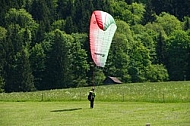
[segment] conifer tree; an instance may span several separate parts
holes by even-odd
[[[190,17],[185,17],[184,28],[185,31],[189,29],[190,29]]]
[[[32,72],[30,65],[29,58],[29,53],[27,48],[23,48],[20,52],[17,53],[15,57],[16,57],[15,62],[15,68],[13,72],[13,76],[17,77],[15,79],[14,77],[13,86],[14,84],[13,88],[14,87],[13,91],[22,91],[26,92],[27,91],[31,91],[35,90]]]
[[[6,46],[5,51],[6,49],[6,63],[4,68],[5,74],[4,72],[5,82],[5,90],[6,92],[21,91],[30,91],[34,89],[33,78],[32,72],[30,66],[29,58],[29,54],[28,50],[30,41],[31,41],[31,37],[28,31],[27,30],[22,32],[20,30],[18,25],[10,25],[8,30],[6,42],[7,43]]]
[[[145,10],[146,10],[144,14],[143,20],[143,24],[147,24],[145,23],[151,22],[151,23],[156,20],[156,15],[154,11],[153,12],[153,7],[150,1],[148,1],[145,6]]]
[[[31,13],[33,18],[38,22],[36,23],[44,24],[43,29],[46,31],[44,32],[48,32],[50,29],[51,19],[49,19],[51,16],[50,11],[45,1],[46,0],[34,0],[31,6],[31,10],[30,14]]]
[[[45,49],[44,49],[47,45],[48,47],[48,44],[43,42],[42,43],[38,43],[31,49],[30,54],[30,61],[33,77],[34,75],[34,84],[36,89],[40,90],[45,89],[44,85],[43,84],[44,75],[45,65],[45,58],[46,60]]]
[[[71,34],[72,33],[77,32],[77,28],[75,28],[75,25],[71,16],[70,16],[66,18],[65,27],[65,31],[67,34]]]
[[[167,63],[167,59],[165,58],[167,58],[166,54],[167,56],[166,51],[167,50],[166,47],[167,49],[166,44],[164,38],[162,34],[162,32],[160,32],[158,38],[157,39],[157,43],[156,48],[157,58],[158,64],[166,64]]]
[[[87,71],[89,70],[89,66],[87,62],[87,55],[86,51],[81,47],[82,43],[84,43],[85,39],[86,37],[87,39],[87,36],[83,34],[72,34],[73,38],[74,38],[74,42],[70,45],[72,45],[71,47],[70,56],[71,62],[71,66],[73,77],[73,85],[70,86],[75,87],[83,86],[87,85],[87,80],[86,75],[87,77]]]
[[[71,68],[70,70],[69,50],[71,41],[73,41],[73,38],[70,36],[66,34],[64,34],[59,30],[55,30],[49,34],[50,38],[51,49],[47,52],[46,69],[45,71],[46,75],[44,79],[44,85],[46,85],[46,89],[65,88],[70,86],[67,86],[71,83],[72,79],[69,78],[73,76],[70,73]]]

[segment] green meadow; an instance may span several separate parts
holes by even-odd
[[[90,109],[88,101],[71,101],[67,102],[0,102],[0,125],[3,126],[63,126],[67,125],[74,126],[122,126],[120,125],[127,126],[145,126],[146,123],[150,123],[153,126],[189,126],[190,122],[190,103],[161,103],[127,102],[107,102],[95,101],[95,109]]]
[[[89,91],[91,87],[75,88],[66,89],[62,89],[43,91],[30,92],[14,93],[0,93],[0,126],[56,126],[61,125],[90,126],[118,126],[122,125],[133,126],[145,126],[147,122],[152,126],[190,126],[190,82],[186,81],[182,82],[183,81],[179,82],[139,83],[131,84],[110,85],[104,86],[96,86],[96,94],[95,105],[94,109],[89,109],[89,103],[87,100],[88,91]]]
[[[96,97],[96,101],[101,101],[114,102],[118,101],[123,102],[150,102],[161,103],[166,102],[170,103],[185,102],[190,102],[190,81],[181,81],[177,82],[164,82],[148,83],[144,83],[122,84],[115,85],[99,86],[95,86],[97,96]],[[4,93],[0,93],[0,101],[22,102],[29,101],[86,101],[88,93],[91,88],[92,87],[84,87],[80,88],[59,89],[55,90],[39,91],[34,92]]]

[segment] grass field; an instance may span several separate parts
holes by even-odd
[[[60,125],[89,126],[116,126],[120,125],[135,126],[145,126],[147,122],[152,126],[190,126],[190,82],[186,81],[187,82],[171,82],[149,83],[123,84],[119,85],[97,86],[96,91],[95,108],[90,110],[89,106],[89,102],[87,100],[87,94],[91,87],[66,89],[43,91],[20,93],[0,93],[0,126],[56,126]]]
[[[182,102],[190,102],[190,81],[182,81],[180,82],[168,82],[146,83],[124,84],[115,85],[101,86],[96,86],[96,101],[112,101],[110,102],[117,101],[138,102],[148,102],[161,103],[166,102],[171,103],[171,102],[175,103]],[[91,87],[85,87],[81,88],[74,88],[66,89],[52,90],[44,91],[16,93],[0,93],[0,101],[12,101],[16,102],[35,101],[86,101],[88,93]]]
[[[70,101],[68,102],[0,102],[0,125],[3,126],[65,126],[69,125],[78,126],[121,126],[121,125],[126,126],[145,126],[146,123],[150,123],[153,126],[190,126],[190,103],[153,103],[131,102],[102,102],[96,101],[94,110],[89,108],[89,103],[85,101]]]

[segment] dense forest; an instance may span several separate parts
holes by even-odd
[[[127,83],[136,82],[144,82],[173,81],[190,80],[190,0],[0,0],[0,88],[0,92],[9,92],[42,90],[77,87],[92,85],[93,76],[96,85],[101,85],[106,76],[116,76],[123,82]],[[117,27],[109,53],[106,65],[103,69],[94,66],[89,49],[89,23],[91,15],[94,10],[102,10],[108,12],[114,17]]]

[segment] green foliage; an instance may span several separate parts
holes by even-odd
[[[52,30],[59,29],[62,31],[66,30],[65,29],[65,20],[58,20],[54,22],[53,23],[51,28]]]
[[[0,26],[0,40],[1,40],[6,37],[7,30],[4,28]]]
[[[123,80],[124,82],[124,77],[126,81],[126,78],[125,78],[128,73],[127,74],[127,69],[129,66],[130,59],[129,58],[128,52],[130,48],[130,43],[127,38],[124,34],[120,34],[116,33],[114,38],[113,41],[109,54],[106,67],[106,76],[114,76],[121,77]]]
[[[30,44],[32,39],[31,31],[29,30],[36,30],[32,28],[34,28],[37,26],[31,16],[25,10],[21,9],[18,11],[15,9],[10,9],[8,13],[6,15],[7,27],[8,31],[7,34],[8,38],[5,43],[4,47],[6,55],[6,62],[9,62],[3,67],[4,71],[3,76],[5,79],[5,91],[9,92],[14,91],[31,91],[35,89],[33,82],[33,77],[30,66],[28,50],[30,48]]]
[[[153,9],[156,13],[157,14],[159,15],[160,13],[165,12],[169,13],[173,15],[176,15],[174,16],[181,20],[185,17],[183,16],[186,16],[190,14],[190,3],[189,5],[190,1],[189,0],[177,1],[173,0],[175,1],[171,0],[172,1],[164,0],[160,1],[150,0],[151,5],[154,7]]]
[[[17,24],[22,28],[28,28],[30,30],[37,30],[38,25],[33,19],[31,15],[30,13],[29,15],[28,11],[27,13],[25,9],[21,9],[17,10],[15,8],[11,8],[6,14],[5,18],[6,24],[7,27],[12,24]]]
[[[61,18],[66,19],[66,17],[72,15],[70,13],[71,11],[70,10],[72,5],[70,3],[69,5],[69,0],[57,0],[57,11],[56,9],[59,19]]]
[[[76,30],[74,26],[73,28],[74,24],[73,21],[71,17],[67,17],[65,23],[65,31],[67,34],[71,34],[72,33]]]
[[[25,48],[23,48],[23,49],[16,53],[13,57],[13,59],[9,67],[10,68],[5,69],[6,71],[6,73],[4,74],[8,75],[4,77],[9,77],[9,80],[6,79],[5,91],[7,92],[18,91],[31,91],[35,89],[33,81],[33,77],[29,62],[29,57],[28,50]]]
[[[182,28],[180,21],[174,16],[164,12],[160,14],[157,18],[156,22],[163,27],[163,28],[167,35],[173,34],[171,33],[174,32],[176,30],[181,30]]]
[[[129,77],[127,68],[128,70],[130,60],[129,55],[130,55],[129,53],[132,48],[133,44],[133,40],[132,33],[130,29],[130,26],[126,23],[123,21],[120,20],[116,21],[118,29],[115,34],[113,40],[110,51],[109,52],[107,63],[105,71],[105,75],[108,76],[116,76],[122,78],[123,82],[127,82],[129,80],[128,77]]]
[[[156,19],[156,14],[154,10],[154,7],[152,5],[151,0],[147,0],[147,1],[145,5],[145,12],[143,18],[143,23],[141,24],[147,24],[148,22],[152,22],[151,23],[155,21]]]
[[[168,46],[167,42],[166,41],[166,37],[164,37],[162,33],[161,31],[157,38],[156,49],[157,61],[155,61],[159,64],[163,64],[161,63],[166,64],[166,60],[168,56],[167,54]]]
[[[117,27],[116,34],[119,33],[117,34],[121,34],[125,35],[127,40],[124,41],[126,42],[123,42],[129,44],[129,46],[132,46],[130,44],[134,43],[133,42],[133,38],[132,34],[133,34],[130,28],[129,24],[121,20],[116,20]],[[121,42],[118,40],[113,40],[113,41],[117,42]],[[119,38],[119,39],[123,39],[121,38],[123,37]]]
[[[3,86],[1,87],[5,92],[20,91],[30,91],[36,88],[37,90],[57,88],[75,87],[91,85],[92,79],[92,60],[90,56],[89,39],[89,22],[91,14],[95,10],[102,10],[111,14],[116,19],[117,29],[112,42],[105,68],[97,72],[98,74],[97,84],[99,85],[105,76],[117,76],[124,82],[164,81],[169,80],[190,80],[190,60],[189,43],[190,39],[189,20],[189,0],[180,2],[164,0],[160,1],[148,0],[72,0],[28,0],[10,1],[2,0],[0,6],[0,74],[3,80]],[[24,73],[26,77],[22,76]]]
[[[145,10],[145,8],[143,4],[133,3],[132,4],[130,7],[130,9],[132,13],[132,20],[131,24],[134,25],[134,24],[138,24],[142,23]]]
[[[15,69],[14,73],[16,78],[17,78],[14,83],[16,83],[14,84],[18,86],[13,88],[14,91],[31,91],[35,90],[33,79],[34,79],[32,73],[29,61],[29,53],[27,48],[23,48],[20,53],[19,51],[18,54],[17,52],[15,59],[16,57]]]
[[[183,25],[184,28],[182,29],[186,30],[190,29],[190,17],[185,17],[184,20],[183,24],[184,26]]]
[[[73,73],[73,78],[72,78],[74,81],[73,87],[86,86],[87,84],[86,79],[87,81],[87,72],[89,69],[89,64],[87,62],[87,54],[85,50],[83,49],[82,48],[81,44],[85,42],[83,41],[82,40],[82,36],[84,35],[80,34],[72,34],[72,36],[74,39],[73,43],[71,43],[70,55],[71,65],[71,69],[73,70],[72,75]]]
[[[163,65],[152,65],[148,67],[147,68],[146,73],[146,77],[147,81],[156,82],[163,81],[167,81],[169,79],[168,76],[169,78],[168,73],[167,71]]]
[[[4,72],[3,71],[3,67],[5,63],[5,57],[6,53],[5,50],[7,49],[4,48],[6,44],[5,45],[5,41],[7,30],[5,28],[1,27],[0,28],[0,60],[1,58],[0,63],[0,73]]]
[[[130,62],[129,64],[131,68],[136,70],[138,72],[135,72],[135,77],[134,74],[130,75],[132,76],[132,82],[142,82],[146,80],[144,70],[145,72],[146,67],[148,67],[151,63],[149,54],[149,50],[142,45],[142,44],[143,43],[137,42],[133,45],[133,47],[130,52]],[[134,73],[133,71],[132,73]]]
[[[152,30],[151,31],[151,32],[157,35],[159,35],[160,31],[164,36],[167,36],[165,30],[164,32],[164,28],[159,24],[155,22],[151,23],[148,23],[145,25],[146,29]]]
[[[117,1],[119,2],[115,2],[111,4],[112,12],[114,16],[115,14],[114,18],[117,19],[119,19],[124,21],[128,23],[130,23],[132,18],[132,12],[127,8],[129,8],[127,4],[126,3],[122,1]]]
[[[46,67],[45,64],[46,57],[45,50],[43,46],[43,44],[47,44],[46,43],[42,43],[38,44],[38,43],[31,49],[30,54],[30,61],[33,77],[34,75],[34,84],[36,88],[40,90],[41,89],[46,88],[43,85],[43,80],[45,68]]]
[[[4,78],[3,80],[2,76],[0,76],[0,93],[4,92],[4,85],[5,87]]]
[[[95,66],[94,71],[93,75],[94,73],[93,77],[94,75],[94,80],[92,81],[94,81],[92,85],[93,86],[97,86],[102,85],[103,80],[105,79],[105,74],[104,76],[103,70],[99,69],[96,67]]]
[[[140,41],[143,45],[144,46],[149,50],[149,54],[151,62],[155,62],[156,48],[155,50],[156,45],[154,40],[156,35],[155,34],[151,29],[148,29],[142,25],[138,24],[133,26],[132,25],[132,29],[134,33],[134,36],[133,37],[135,41]]]
[[[170,75],[170,79],[175,80],[184,80],[184,76],[186,72],[189,69],[187,68],[189,57],[189,52],[190,42],[190,38],[187,34],[186,32],[179,30],[177,31],[175,31],[168,40],[169,44],[170,44],[169,47],[168,51],[169,59],[169,64],[171,64],[166,67],[168,67],[168,71]]]
[[[70,65],[71,61],[70,62],[69,56],[71,44],[73,41],[73,40],[72,36],[65,34],[59,30],[58,29],[48,34],[48,36],[45,41],[49,41],[51,45],[50,50],[49,49],[47,53],[46,64],[45,76],[44,80],[45,88],[46,89],[63,88],[68,87],[68,83],[69,85],[72,81],[71,76],[67,76],[71,73]]]

